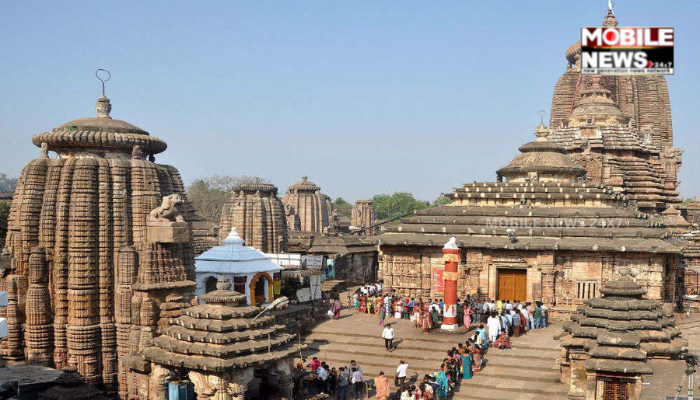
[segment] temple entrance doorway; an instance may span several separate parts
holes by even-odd
[[[267,282],[267,280],[264,276],[260,276],[256,282],[255,285],[255,298],[256,304],[264,304],[266,299],[265,298],[265,294]]]
[[[275,372],[269,369],[258,369],[254,371],[254,378],[249,385],[247,398],[254,400],[276,400],[282,398],[282,392],[279,381],[279,375]]]
[[[217,290],[217,286],[218,280],[216,277],[213,276],[209,277],[205,280],[205,293],[208,293]]]
[[[500,300],[521,301],[527,301],[527,269],[498,269],[498,294],[497,298]]]

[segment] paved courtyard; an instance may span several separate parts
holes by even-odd
[[[447,350],[466,340],[467,335],[463,330],[458,333],[447,333],[436,331],[427,334],[415,329],[410,321],[387,319],[395,326],[397,350],[389,354],[385,350],[378,319],[375,315],[357,314],[348,309],[343,309],[340,320],[330,320],[322,323],[303,339],[309,348],[303,355],[310,357],[316,356],[336,368],[347,365],[354,358],[362,368],[366,380],[375,378],[381,370],[392,379],[400,359],[405,359],[409,365],[409,379],[415,380],[426,374],[432,374],[438,369]],[[565,399],[565,386],[558,382],[559,369],[555,359],[560,355],[558,342],[552,339],[559,328],[556,324],[545,329],[537,330],[513,340],[513,350],[490,349],[484,357],[486,366],[470,380],[462,381],[453,399],[515,399],[519,400],[540,399]],[[374,392],[370,391],[370,398],[374,398]]]
[[[679,384],[684,374],[685,368],[685,362],[681,360],[667,360],[659,359],[651,361],[654,373],[649,377],[645,378],[645,382],[650,384],[643,388],[641,400],[657,400],[675,396]],[[676,314],[676,325],[683,331],[683,335],[689,342],[688,349],[690,353],[700,355],[700,314],[692,314],[689,319],[683,314]],[[687,386],[684,386],[680,396],[684,397],[687,395]],[[696,386],[695,394],[699,393],[698,387]]]

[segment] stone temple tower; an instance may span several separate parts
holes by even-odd
[[[277,196],[278,189],[274,185],[260,182],[257,178],[252,182],[239,184],[232,189],[232,195],[226,202],[223,207],[219,232],[222,242],[234,226],[247,244],[265,253],[283,253],[287,251],[287,231],[286,218],[283,204]]]
[[[351,224],[356,227],[366,228],[372,226],[375,222],[376,215],[372,200],[357,200],[352,210],[352,215]]]
[[[558,80],[554,88],[550,118],[550,128],[557,133],[549,139],[558,142],[571,154],[582,153],[578,163],[587,169],[589,181],[617,187],[637,187],[627,192],[633,200],[638,201],[640,209],[647,212],[660,212],[670,205],[680,203],[677,174],[680,167],[682,150],[674,146],[669,92],[664,75],[581,76],[580,72],[581,44],[578,40],[566,50],[567,68]],[[617,17],[610,9],[602,22],[604,27],[618,27]],[[653,181],[653,187],[647,190],[642,183],[646,180]],[[588,157],[588,153],[599,153],[600,157]],[[575,124],[583,129],[568,129]],[[634,26],[634,22],[626,25]],[[582,122],[579,117],[585,117]]]
[[[97,116],[75,120],[33,137],[32,142],[41,149],[40,157],[29,162],[22,171],[11,206],[6,240],[1,259],[7,274],[0,281],[0,290],[7,290],[10,302],[3,312],[7,315],[9,339],[0,344],[0,357],[59,368],[74,365],[89,384],[100,384],[126,398],[126,372],[118,361],[127,357],[149,339],[166,320],[160,318],[164,311],[170,312],[192,298],[195,278],[190,225],[194,212],[186,197],[180,174],[174,167],[154,163],[153,155],[166,150],[166,142],[133,125],[110,117],[111,101],[103,95],[96,103]],[[49,151],[56,152],[56,158],[49,158]]]
[[[320,188],[308,180],[307,176],[303,176],[301,181],[297,182],[288,188],[288,192],[282,197],[282,201],[285,207],[289,229],[302,231],[322,233],[325,227],[330,226],[331,207],[330,198],[326,195],[320,192]]]

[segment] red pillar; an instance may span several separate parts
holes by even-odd
[[[458,278],[459,248],[456,243],[456,238],[452,236],[443,248],[443,257],[445,264],[443,276],[444,282],[444,299],[445,307],[443,317],[443,323],[440,329],[451,330],[457,329],[457,286]]]

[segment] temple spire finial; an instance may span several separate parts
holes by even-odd
[[[608,12],[614,16],[614,9],[613,11],[614,3],[611,1],[613,0],[608,0]]]
[[[95,73],[97,79],[101,81],[102,85],[102,97],[97,100],[96,106],[95,106],[98,118],[112,118],[108,115],[111,111],[111,104],[109,100],[105,94],[105,83],[111,79],[111,74],[108,70],[104,69],[97,69]],[[101,71],[107,74],[106,78],[101,77],[100,74]]]

